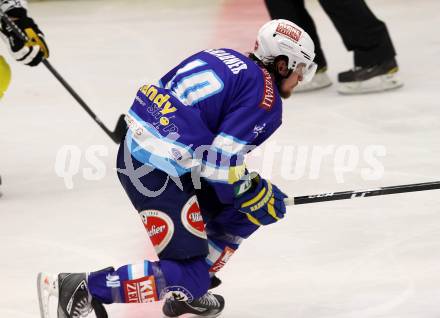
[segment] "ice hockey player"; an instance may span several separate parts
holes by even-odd
[[[44,39],[44,35],[32,19],[27,14],[27,4],[25,0],[0,0],[0,10],[7,15],[21,30],[25,32],[30,40],[26,43],[19,38],[6,24],[2,19],[0,26],[0,35],[5,41],[12,55],[17,61],[30,66],[37,66],[43,59],[48,57],[49,51]],[[9,66],[5,59],[0,55],[0,100],[8,88],[11,80],[11,71]],[[1,177],[0,179],[0,186],[1,184]]]
[[[127,116],[129,131],[119,150],[117,162],[119,179],[134,206],[139,213],[159,257],[159,262],[149,261],[87,273],[38,274],[38,287],[42,317],[47,317],[50,296],[58,297],[58,317],[78,317],[95,309],[102,313],[102,304],[150,302],[165,299],[163,311],[166,317],[177,317],[186,313],[204,317],[214,317],[222,312],[225,302],[223,297],[207,291],[221,282],[215,275],[225,264],[242,242],[263,225],[271,224],[283,218],[286,211],[284,200],[286,196],[274,185],[255,173],[248,174],[243,162],[245,153],[262,143],[281,125],[282,105],[281,97],[287,99],[299,81],[311,79],[316,71],[314,45],[309,35],[298,26],[288,20],[273,20],[262,26],[258,34],[254,52],[247,57],[231,49],[208,49],[189,57],[162,77],[158,83],[141,87]]]

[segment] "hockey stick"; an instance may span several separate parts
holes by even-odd
[[[344,200],[348,199],[368,197],[402,193],[421,191],[440,189],[440,181],[434,181],[436,182],[431,182],[414,184],[395,186],[384,187],[371,189],[359,190],[352,191],[332,192],[313,195],[295,197],[291,197],[284,199],[285,205],[296,205],[314,203],[328,201]]]
[[[54,68],[46,58],[42,62],[46,67],[62,85],[81,106],[90,116],[104,131],[115,143],[119,144],[124,137],[127,130],[127,126],[124,119],[125,115],[121,114],[118,120],[114,131],[109,130],[102,122],[100,119],[91,109],[85,102]],[[22,30],[18,28],[16,24],[0,9],[0,16],[3,21],[11,28],[16,35],[20,37],[23,41],[27,42],[30,40],[27,36]]]

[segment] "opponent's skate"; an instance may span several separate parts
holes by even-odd
[[[354,69],[344,72],[338,74],[338,92],[342,94],[360,94],[384,91],[398,88],[404,85],[399,77],[398,72],[398,66],[395,59],[391,59],[380,64],[369,67],[355,67]]]
[[[51,297],[58,298],[57,318],[73,318],[86,317],[94,309],[97,318],[107,318],[107,314],[102,304],[92,298],[88,290],[86,273],[62,273],[58,275],[54,275],[45,273],[39,273],[37,280],[39,302],[40,308],[41,318],[51,318],[49,304]]]
[[[224,308],[225,302],[223,297],[219,295],[213,294],[208,292],[203,296],[199,298],[189,301],[179,301],[173,298],[167,299],[164,304],[162,309],[165,316],[168,317],[178,317],[185,314],[192,314],[201,317],[207,317],[211,318],[218,317],[221,313]]]

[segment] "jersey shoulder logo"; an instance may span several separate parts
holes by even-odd
[[[256,138],[261,134],[265,132],[266,124],[265,122],[263,125],[255,125],[254,129],[253,130],[254,135],[255,133],[255,138]]]

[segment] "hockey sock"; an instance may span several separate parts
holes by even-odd
[[[169,260],[163,260],[156,262],[144,261],[140,263],[125,265],[115,270],[112,268],[108,268],[95,272],[91,272],[88,276],[88,285],[91,295],[96,299],[106,304],[117,303],[144,303],[157,301],[161,299],[166,298],[170,295],[184,301],[200,297],[207,292],[210,282],[207,265],[203,257],[193,258],[195,259],[177,261]]]
[[[211,277],[216,273],[222,269],[229,259],[238,248],[240,243],[236,242],[234,243],[228,242],[224,239],[215,238],[209,235],[208,234],[209,253],[205,260],[209,267],[209,273]]]

